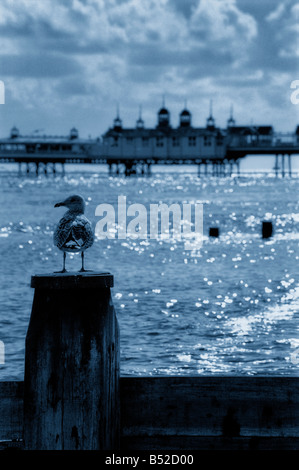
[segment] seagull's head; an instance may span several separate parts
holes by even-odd
[[[70,196],[64,201],[57,203],[56,203],[54,207],[58,207],[63,206],[67,207],[71,212],[80,213],[84,214],[85,208],[85,202],[83,198],[79,195],[74,195]]]

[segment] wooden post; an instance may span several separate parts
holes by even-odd
[[[113,286],[113,276],[108,273],[86,273],[73,273],[38,275],[32,277],[31,284],[35,291],[30,321],[26,338],[24,394],[24,439],[26,449],[47,450],[106,450],[117,449],[119,445],[119,328],[109,289]]]
[[[262,238],[266,239],[271,237],[273,233],[273,226],[271,221],[263,221],[262,224]]]
[[[218,238],[219,236],[219,228],[217,227],[213,227],[209,228],[209,236],[212,237]]]

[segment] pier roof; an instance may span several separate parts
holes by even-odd
[[[269,125],[250,125],[246,126],[234,126],[229,128],[228,131],[231,134],[236,134],[240,135],[253,134],[265,135],[269,135],[273,134],[274,131],[273,126]]]
[[[217,128],[213,129],[201,128],[196,128],[190,126],[186,127],[180,127],[176,128],[166,127],[159,127],[154,129],[138,128],[130,128],[118,130],[111,128],[105,133],[103,135],[104,138],[111,137],[118,137],[122,136],[126,138],[138,138],[143,137],[145,138],[165,136],[165,137],[188,136],[215,135],[223,134],[221,130]]]
[[[72,139],[68,136],[48,136],[46,135],[32,136],[21,136],[13,138],[6,138],[0,139],[0,143],[9,144],[48,144],[46,143],[53,144],[74,144],[91,143],[94,141],[91,139],[84,139],[80,138]]]

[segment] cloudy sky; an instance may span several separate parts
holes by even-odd
[[[6,135],[15,123],[24,135],[40,129],[49,134],[67,134],[72,126],[78,127],[81,136],[101,136],[112,123],[118,102],[124,127],[134,127],[141,104],[146,127],[156,126],[157,114],[164,94],[173,127],[178,124],[178,116],[186,100],[193,117],[193,126],[204,126],[209,110],[209,101],[213,99],[213,110],[217,125],[225,126],[232,103],[237,124],[273,124],[277,130],[292,131],[299,122],[299,107],[290,102],[291,82],[299,78],[298,58],[299,0],[289,0],[0,0],[0,79],[4,81],[6,89],[6,104],[0,107],[1,137]]]

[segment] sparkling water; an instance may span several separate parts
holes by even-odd
[[[65,176],[19,176],[15,169],[0,171],[0,252],[1,256],[0,285],[0,340],[5,344],[5,363],[0,365],[0,380],[23,380],[25,337],[30,316],[33,294],[30,284],[31,275],[56,271],[62,268],[62,254],[53,244],[52,238],[54,226],[64,212],[64,208],[54,209],[54,204],[72,194],[82,194],[87,201],[86,216],[96,225],[95,209],[101,202],[116,206],[119,195],[126,196],[128,204],[137,203],[145,204],[203,203],[204,238],[201,250],[186,250],[183,242],[172,237],[159,239],[98,239],[86,253],[86,268],[97,271],[110,272],[114,275],[113,301],[117,312],[121,335],[121,375],[195,375],[202,374],[255,375],[298,375],[299,347],[298,227],[299,223],[298,196],[299,178],[284,179],[259,175],[236,178],[199,178],[192,172],[167,172],[155,173],[150,177],[111,177],[99,171],[99,166],[86,171],[81,168],[68,168]],[[271,239],[261,239],[261,225],[264,220],[273,221],[274,233]],[[67,269],[73,271],[80,268],[80,255],[67,255]],[[219,227],[220,238],[209,238],[209,227]]]

